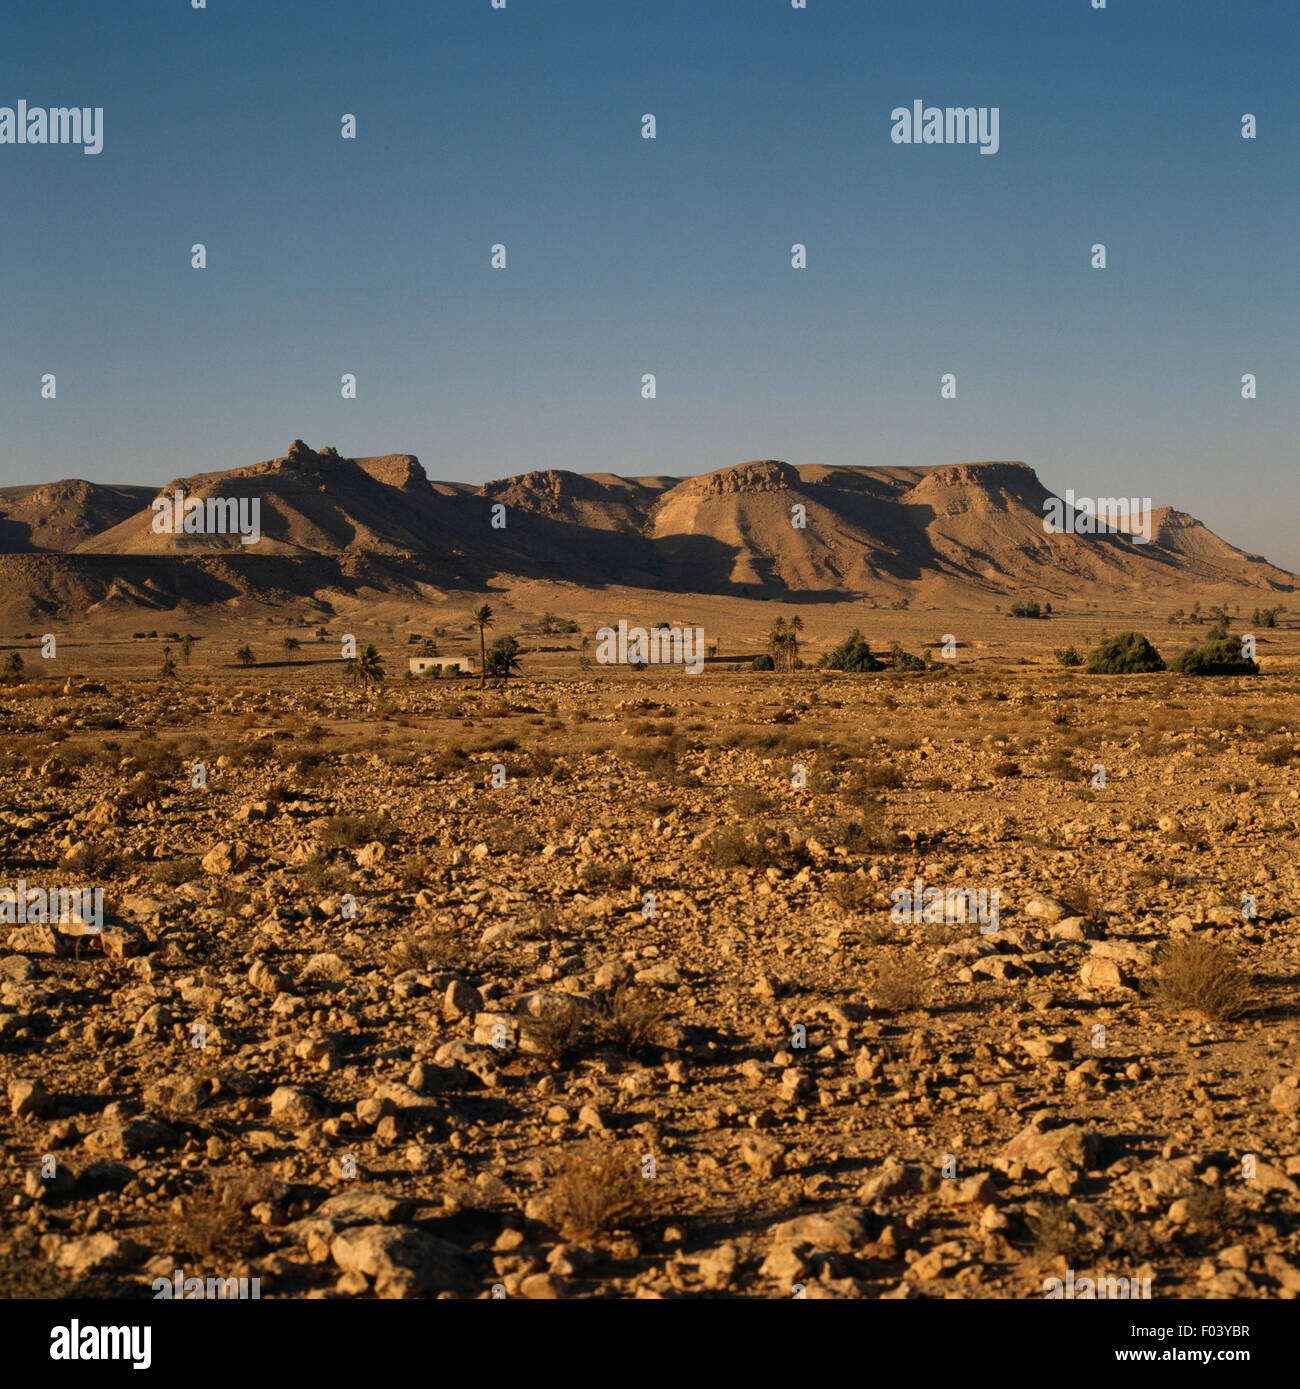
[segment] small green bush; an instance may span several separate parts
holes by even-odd
[[[1260,673],[1257,662],[1243,655],[1240,642],[1229,637],[1209,642],[1199,647],[1185,649],[1175,654],[1169,662],[1168,668],[1176,673],[1203,676],[1224,675],[1252,675]]]
[[[872,653],[868,642],[856,627],[850,635],[830,652],[823,655],[817,665],[821,668],[855,673],[882,670],[883,664]]]
[[[1085,669],[1089,674],[1121,674],[1157,672],[1165,669],[1165,662],[1146,637],[1138,632],[1128,631],[1106,638],[1089,654]]]
[[[900,643],[892,642],[888,661],[894,670],[914,671],[927,669],[926,661],[922,658],[903,649]]]

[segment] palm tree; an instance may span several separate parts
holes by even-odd
[[[359,680],[363,686],[382,681],[384,674],[382,663],[382,657],[373,644],[367,644],[361,651],[358,657],[345,663],[345,672],[348,677]]]
[[[787,624],[781,616],[776,619],[768,636],[768,651],[772,658],[775,670],[793,671],[798,654],[799,634],[803,628],[802,619],[797,615]]]
[[[187,667],[190,663],[191,652],[195,643],[196,639],[192,634],[187,633],[183,639],[181,645],[182,657]]]
[[[16,651],[12,651],[6,659],[4,667],[4,683],[16,683],[20,681],[25,664],[20,654]]]
[[[171,654],[171,647],[166,645],[163,648],[163,659],[160,671],[160,678],[176,678],[176,663]]]
[[[486,661],[486,646],[485,631],[494,625],[494,619],[491,607],[485,603],[475,610],[472,615],[472,623],[479,630],[481,655],[480,662],[480,689],[485,688],[487,672]]]
[[[238,648],[235,653],[236,657],[240,664],[246,667],[251,666],[254,662],[254,654],[250,646],[246,644]]]
[[[291,653],[300,648],[300,640],[291,636],[286,636],[282,643],[286,653]]]
[[[778,616],[775,620],[767,638],[768,653],[773,659],[775,668],[780,669],[780,655],[784,647],[786,636],[786,631],[784,618]]]
[[[517,640],[512,636],[508,635],[497,639],[487,653],[486,661],[487,666],[494,678],[500,678],[503,684],[507,682],[510,674],[521,670],[518,658],[519,646]]]

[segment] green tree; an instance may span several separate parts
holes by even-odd
[[[177,678],[177,670],[176,663],[171,654],[171,646],[163,646],[163,658],[159,673],[161,679]]]
[[[240,664],[245,667],[251,666],[254,662],[255,658],[251,646],[246,644],[236,649],[235,655]]]
[[[1166,669],[1164,660],[1145,636],[1133,631],[1127,631],[1103,639],[1088,656],[1085,672],[1091,674],[1121,674],[1157,672]]]
[[[184,663],[188,666],[190,662],[191,653],[197,639],[191,634],[187,633],[181,643],[181,650]]]
[[[286,653],[291,653],[299,649],[301,644],[298,638],[291,636],[286,636],[283,640],[282,644]]]
[[[768,654],[772,657],[774,669],[789,672],[794,670],[798,658],[799,638],[803,628],[802,619],[796,615],[788,624],[783,617],[777,617],[768,635]]]
[[[521,668],[518,658],[520,648],[516,639],[511,635],[499,637],[486,652],[486,672],[506,683],[512,672],[519,672]]]
[[[926,669],[926,663],[923,658],[908,652],[896,641],[891,643],[890,654],[890,663],[895,670],[913,671]]]
[[[382,663],[383,659],[374,644],[367,644],[355,659],[345,662],[345,673],[347,677],[357,680],[364,686],[382,681],[385,674]]]
[[[881,670],[884,664],[874,656],[865,638],[856,627],[847,638],[820,659],[818,665],[822,668],[856,673]]]
[[[1176,673],[1202,676],[1219,676],[1254,675],[1260,672],[1256,661],[1245,656],[1240,640],[1229,637],[1210,641],[1199,647],[1185,649],[1175,654],[1168,663],[1168,668]]]
[[[4,683],[18,683],[21,679],[25,664],[20,654],[16,651],[12,651],[6,659],[3,670]]]

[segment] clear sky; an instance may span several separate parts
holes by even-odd
[[[1194,513],[1234,543],[1300,570],[1295,433],[1297,411],[1300,8],[1273,0],[985,0],[725,0],[460,0],[359,4],[336,0],[64,1],[0,6],[0,106],[103,106],[104,150],[0,144],[0,484],[73,476],[150,484],[281,455],[295,436],[354,455],[413,451],[433,476],[476,482],[534,469],[686,474],[768,456],[800,464],[927,465],[975,459],[1023,459],[1057,492],[1148,497]],[[890,112],[914,102],[1000,108],[1000,149],[892,143]],[[942,373],[956,373],[957,400],[940,400]],[[1106,243],[1108,269],[1090,268],[1092,243]],[[356,373],[358,399],[340,398],[342,373]],[[1258,376],[1258,400],[1240,398],[1244,372]],[[57,399],[40,399],[42,373],[56,373]],[[494,242],[507,245],[508,269],[490,269]],[[793,243],[807,244],[808,269],[791,269]],[[356,115],[357,139],[339,137],[343,113]],[[207,246],[207,269],[190,268],[193,243]],[[1245,112],[1258,118],[1258,139],[1240,138]],[[656,115],[657,139],[641,139],[642,114]],[[641,399],[645,372],[657,376],[657,400]]]

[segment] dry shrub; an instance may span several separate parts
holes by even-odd
[[[891,1012],[904,1012],[924,1006],[929,995],[931,980],[929,965],[913,948],[905,947],[889,953],[878,965],[871,989],[880,1006]]]
[[[991,769],[992,774],[1000,778],[1020,777],[1021,773],[1020,765],[1015,761],[1007,759],[995,762]]]
[[[674,781],[678,780],[678,760],[681,750],[680,741],[674,738],[660,742],[625,747],[622,752],[624,759],[650,779]]]
[[[495,853],[515,853],[524,854],[536,852],[541,846],[540,840],[524,824],[503,815],[487,823],[483,830],[483,839]]]
[[[904,779],[897,767],[887,764],[868,767],[861,774],[861,783],[866,787],[872,789],[898,789],[904,785]]]
[[[830,886],[829,893],[833,900],[845,911],[856,912],[868,910],[874,905],[878,889],[871,880],[854,874],[842,874],[835,878]]]
[[[1082,878],[1062,885],[1057,895],[1060,900],[1073,910],[1075,914],[1088,920],[1101,923],[1105,918],[1105,897]]]
[[[1248,793],[1251,789],[1249,781],[1243,778],[1231,778],[1215,783],[1214,790],[1220,794],[1241,795]]]
[[[599,1044],[616,1046],[630,1057],[662,1044],[666,1011],[660,999],[652,993],[624,982],[603,998],[595,1010],[593,1024],[595,1038]]]
[[[564,781],[569,779],[570,773],[565,763],[559,759],[555,753],[548,749],[538,747],[531,750],[525,759],[516,765],[516,775],[549,778],[555,781]]]
[[[551,1207],[556,1224],[566,1239],[589,1239],[616,1230],[634,1228],[646,1219],[650,1211],[649,1188],[654,1182],[641,1176],[639,1157],[630,1147],[619,1148],[593,1142],[574,1150],[564,1161],[554,1177],[551,1195]]]
[[[748,835],[737,826],[727,825],[713,831],[705,837],[700,846],[699,852],[705,861],[715,867],[759,869],[775,865],[795,872],[810,860],[804,843],[792,841],[790,835],[771,826],[757,826],[753,835]]]
[[[745,786],[738,789],[732,794],[732,804],[738,815],[744,817],[761,816],[773,807],[770,797],[754,787]]]
[[[1078,773],[1073,761],[1066,752],[1058,748],[1052,750],[1039,760],[1038,766],[1046,775],[1065,780],[1073,779]]]
[[[563,1066],[581,1051],[588,1039],[588,1031],[580,1010],[575,1006],[557,1008],[528,1023],[528,1035],[537,1054],[557,1065]]]
[[[347,848],[360,847],[375,840],[384,841],[384,822],[378,815],[332,816],[320,830],[320,843],[327,848]]]
[[[302,889],[317,893],[346,890],[353,879],[345,866],[332,864],[325,855],[317,852],[301,864],[292,869]]]
[[[167,1225],[167,1237],[172,1246],[207,1265],[236,1263],[244,1258],[255,1238],[258,1223],[250,1218],[236,1192],[229,1187],[221,1191],[209,1189],[189,1194],[173,1203]]]
[[[633,880],[633,872],[631,864],[625,861],[603,862],[589,859],[581,869],[580,876],[584,886],[601,890],[614,890],[630,887]]]
[[[1231,1233],[1241,1223],[1242,1209],[1223,1188],[1206,1188],[1197,1189],[1187,1200],[1188,1223],[1196,1229],[1199,1234],[1210,1236],[1221,1236]]]
[[[417,854],[402,861],[395,871],[396,878],[403,889],[414,892],[429,886],[438,879],[442,871],[439,866],[423,855]]]
[[[753,839],[737,826],[725,826],[710,833],[702,843],[700,851],[705,860],[713,866],[723,868],[761,868],[767,862],[762,843]]]
[[[467,754],[464,748],[459,745],[450,745],[439,751],[433,760],[433,772],[441,778],[465,771],[468,765]]]
[[[841,818],[831,829],[828,839],[832,845],[840,845],[852,853],[861,854],[888,852],[898,848],[900,838],[897,828],[888,821],[886,805],[881,798],[872,797],[865,800],[855,815]]]
[[[1067,1259],[1080,1250],[1080,1239],[1072,1221],[1068,1205],[1063,1202],[1042,1202],[1035,1211],[1026,1216],[1026,1225],[1032,1238],[1034,1253],[1043,1257],[1063,1256]]]
[[[1196,1011],[1211,1021],[1229,1021],[1242,1016],[1252,999],[1252,976],[1240,966],[1234,953],[1224,945],[1205,936],[1194,935],[1169,941],[1161,950],[1156,961],[1155,997],[1172,1009]]]
[[[184,857],[155,863],[149,867],[149,875],[157,884],[174,887],[193,880],[201,876],[202,868],[200,861],[197,857]]]
[[[400,933],[389,949],[388,960],[389,966],[398,973],[413,969],[428,972],[438,967],[458,969],[469,960],[471,953],[454,929],[447,925],[436,923]]]
[[[13,1300],[52,1300],[78,1296],[103,1295],[98,1290],[73,1282],[66,1272],[55,1267],[39,1249],[33,1249],[24,1253],[11,1252],[0,1263],[0,1299],[7,1304]]]

